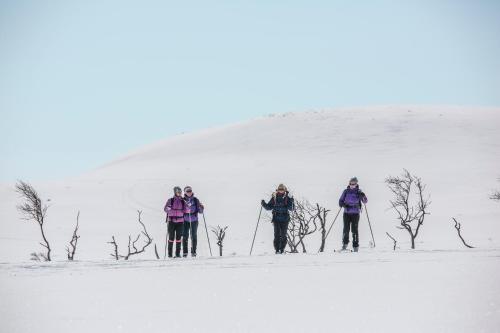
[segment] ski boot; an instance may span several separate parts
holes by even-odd
[[[353,247],[353,252],[358,252],[359,247]]]

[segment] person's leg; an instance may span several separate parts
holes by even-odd
[[[176,223],[176,241],[175,239],[176,245],[176,257],[180,257],[181,247],[182,238],[182,234],[184,230],[184,223],[182,222],[180,223]]]
[[[273,222],[274,232],[274,238],[273,242],[274,248],[276,253],[278,253],[280,248],[279,247],[280,229],[280,227],[279,222]]]
[[[349,214],[344,213],[343,216],[343,238],[342,240],[343,244],[343,248],[346,248],[349,242],[349,238],[350,226]]]
[[[192,256],[196,256],[197,244],[197,237],[198,221],[193,221],[195,222],[191,222],[191,233],[192,243],[191,252]]]
[[[354,248],[358,248],[359,246],[359,237],[358,228],[360,216],[359,214],[352,214],[351,217],[352,232],[353,242],[353,246]]]
[[[173,253],[173,246],[175,234],[175,223],[171,222],[169,222],[168,225],[168,257],[171,258]]]
[[[280,253],[284,253],[286,245],[287,245],[287,236],[288,226],[289,222],[283,222],[285,223],[280,223],[281,226],[280,231]]]
[[[190,231],[190,224],[192,224],[188,222],[184,222],[182,238],[182,242],[183,254],[185,256],[187,256],[188,252],[188,243]]]

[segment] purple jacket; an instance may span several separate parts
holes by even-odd
[[[186,205],[186,207],[184,215],[184,221],[187,222],[197,222],[198,220],[198,213],[203,213],[204,206],[203,208],[203,206],[198,199],[194,195],[190,196],[192,197],[184,196],[184,200]]]
[[[343,192],[339,200],[339,206],[344,208],[344,213],[351,214],[359,214],[361,210],[361,202],[366,203],[368,201],[366,196],[359,188],[357,185],[356,188],[352,189],[348,186]]]
[[[165,205],[164,210],[167,214],[168,216],[168,221],[176,223],[183,223],[184,221],[184,214],[186,211],[186,205],[182,197],[175,196],[172,198],[168,199]]]

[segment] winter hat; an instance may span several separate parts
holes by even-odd
[[[174,193],[182,192],[181,188],[179,186],[175,186],[173,189]]]
[[[287,187],[283,184],[279,184],[277,188],[277,191],[282,190],[286,192],[287,191]]]
[[[184,192],[192,191],[192,190],[191,186],[187,186],[184,188]]]
[[[349,182],[350,183],[356,183],[357,185],[358,181],[357,177],[352,177]]]

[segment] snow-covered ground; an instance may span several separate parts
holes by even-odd
[[[407,251],[398,252],[371,250],[358,253],[331,253],[319,255],[271,255],[161,261],[152,260],[123,262],[97,261],[67,263],[2,265],[0,271],[1,285],[2,332],[346,332],[498,332],[500,328],[499,250]]]
[[[270,116],[234,125],[177,136],[141,149],[82,176],[50,183],[34,183],[42,197],[50,200],[46,231],[54,251],[52,264],[28,262],[29,253],[39,249],[39,231],[35,224],[22,221],[15,207],[19,202],[11,183],[0,186],[0,299],[2,332],[57,332],[76,331],[135,332],[139,331],[158,332],[179,328],[185,331],[273,331],[452,332],[500,332],[500,204],[488,199],[490,192],[499,188],[500,138],[500,108],[416,107],[411,106],[340,109]],[[368,207],[377,245],[375,249],[369,247],[369,231],[364,214],[360,225],[361,253],[333,253],[340,245],[341,222],[335,223],[324,254],[315,254],[319,246],[318,236],[308,240],[309,254],[272,256],[272,227],[262,220],[252,258],[248,254],[262,198],[268,198],[277,183],[284,182],[298,199],[303,197],[331,208],[330,222],[337,211],[337,200],[350,177],[356,175],[369,199]],[[210,258],[204,230],[199,229],[200,257],[195,260],[156,261],[152,248],[128,262],[109,259],[111,235],[116,236],[122,253],[129,234],[139,233],[136,210],[143,210],[143,220],[159,248],[163,249],[165,234],[163,206],[174,185],[184,186],[190,184],[205,205],[208,226],[228,225],[223,258]],[[396,227],[395,215],[389,208],[390,193],[384,183],[386,176],[400,174],[404,167],[422,177],[431,196],[430,213],[418,237],[416,251],[409,251],[409,237]],[[77,210],[81,210],[78,262],[65,263],[65,245],[70,240]],[[451,216],[460,219],[464,236],[476,249],[464,249],[451,223]],[[394,254],[386,230],[398,238],[400,248]]]

